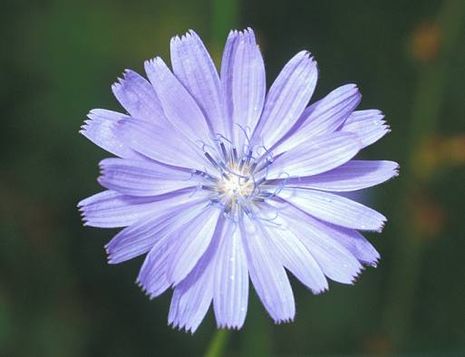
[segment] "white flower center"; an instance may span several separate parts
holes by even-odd
[[[253,177],[252,178],[248,167],[237,172],[235,167],[230,167],[230,172],[222,177],[217,184],[217,188],[218,192],[226,198],[232,201],[236,201],[247,198],[252,194],[255,188]]]
[[[266,179],[266,175],[267,167],[272,163],[272,158],[257,154],[255,156],[253,151],[248,149],[239,154],[233,146],[227,148],[224,142],[219,144],[220,150],[210,153],[204,150],[204,154],[212,166],[213,170],[205,171],[197,170],[193,173],[206,181],[201,186],[202,189],[209,192],[211,196],[211,202],[215,204],[219,204],[225,212],[232,216],[242,212],[250,212],[253,207],[263,201],[270,196],[269,189]]]

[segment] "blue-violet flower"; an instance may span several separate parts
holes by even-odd
[[[110,264],[115,264],[146,254],[137,282],[152,299],[170,288],[174,289],[168,320],[175,327],[195,332],[212,303],[218,328],[241,328],[246,316],[250,279],[262,303],[276,323],[294,320],[295,302],[288,276],[289,271],[316,295],[328,289],[328,279],[345,284],[352,284],[364,265],[375,266],[380,254],[358,231],[381,231],[386,219],[382,214],[337,193],[355,191],[379,184],[397,175],[398,164],[390,161],[353,160],[360,150],[378,140],[389,131],[379,110],[355,110],[362,97],[354,84],[343,85],[308,107],[318,76],[317,63],[307,51],[298,52],[284,67],[266,94],[264,63],[252,29],[231,31],[226,42],[219,74],[200,37],[193,31],[171,40],[171,71],[160,57],[144,62],[149,81],[129,69],[111,89],[127,114],[97,108],[90,112],[81,133],[91,141],[118,157],[105,159],[100,164],[102,175],[97,180],[106,190],[81,201],[79,205],[86,225],[105,228],[124,227],[106,246]]]

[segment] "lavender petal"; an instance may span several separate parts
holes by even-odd
[[[328,283],[318,263],[305,246],[293,232],[286,228],[289,224],[285,219],[278,216],[276,220],[272,221],[278,226],[268,226],[269,236],[274,246],[274,250],[279,260],[286,268],[315,294],[322,293],[328,289]]]
[[[83,200],[78,203],[79,210],[81,211],[85,225],[94,227],[107,228],[111,228],[126,227],[159,210],[164,206],[175,204],[180,202],[187,197],[192,197],[193,190],[182,190],[154,197],[134,197],[125,195],[112,191],[105,191],[98,193]]]
[[[363,160],[351,160],[345,164],[326,172],[317,175],[286,180],[286,185],[290,187],[305,188],[311,188],[326,191],[341,192],[354,191],[377,185],[386,181],[398,175],[398,170],[399,166],[396,162],[376,160],[371,161]],[[277,180],[273,183],[277,185],[283,180]]]
[[[276,323],[284,322],[293,320],[295,315],[295,304],[292,289],[285,271],[281,263],[277,258],[269,238],[266,236],[264,231],[258,227],[259,222],[253,221],[245,214],[241,223],[241,234],[248,263],[250,277],[254,287],[261,301],[270,315]]]
[[[249,284],[247,261],[244,250],[240,230],[236,223],[231,220],[226,220],[224,229],[218,249],[218,256],[215,267],[214,304],[214,310],[218,328],[241,328],[244,322],[247,311]]]
[[[164,114],[160,103],[151,84],[144,78],[137,73],[131,70],[126,70],[118,83],[113,84],[112,89],[115,96],[122,105],[132,117],[147,120],[160,121],[164,119]]]
[[[364,110],[360,111],[356,111],[352,113],[340,129],[342,132],[351,132],[357,134],[362,143],[363,147],[369,146],[380,139],[385,135],[390,132],[390,128],[383,119],[384,118],[384,114],[378,110]]]
[[[187,89],[200,107],[211,125],[215,134],[220,134],[230,138],[232,134],[231,130],[232,124],[226,114],[224,108],[224,97],[223,88],[220,82],[219,76],[214,64],[209,54],[202,41],[194,31],[191,30],[182,37],[173,37],[171,41],[171,60],[174,73]]]
[[[294,130],[290,130],[292,135],[286,135],[287,139],[272,151],[276,154],[282,153],[300,145],[305,142],[314,137],[327,134],[332,132],[339,128],[351,114],[361,101],[361,95],[357,87],[353,84],[348,84],[335,89],[322,99],[308,107],[303,113],[299,121],[302,124]]]
[[[234,124],[232,129],[234,133],[234,142],[237,147],[242,148],[245,142],[244,130],[250,134],[254,130],[262,112],[266,93],[266,78],[264,62],[258,46],[252,29],[249,28],[241,32],[235,31],[231,31],[228,37],[223,55],[221,71],[221,79],[225,93],[225,103],[228,114]]]
[[[342,245],[331,237],[332,231],[328,229],[317,220],[295,209],[289,209],[281,212],[285,219],[292,224],[287,226],[300,240],[305,246],[315,259],[325,275],[332,280],[346,284],[353,284],[354,280],[359,274],[362,268],[358,260]]]
[[[276,158],[270,167],[266,178],[273,179],[295,177],[302,177],[314,175],[331,170],[345,163],[357,154],[360,148],[360,143],[356,135],[348,133],[337,132],[326,135],[317,137],[287,152]]]
[[[207,249],[215,232],[220,226],[222,222],[220,218],[221,211],[217,208],[213,206],[206,206],[203,212],[186,224],[184,230],[177,233],[174,251],[168,272],[168,278],[173,285],[177,285],[181,281],[189,274]]]
[[[81,128],[80,133],[95,144],[107,151],[117,156],[124,158],[136,158],[140,156],[122,142],[118,134],[117,127],[119,122],[131,118],[126,115],[113,111],[102,109],[94,109],[89,112],[88,117],[89,118]]]
[[[374,210],[359,203],[338,195],[325,192],[308,189],[284,188],[278,194],[278,196],[309,214],[317,218],[330,223],[348,228],[372,231],[381,231],[387,218]]]
[[[252,144],[261,144],[268,148],[270,148],[289,131],[301,115],[309,101],[315,89],[318,73],[316,63],[307,51],[302,51],[292,58],[285,66],[274,82],[269,91],[266,100],[263,113],[252,137]]]
[[[214,295],[215,283],[215,266],[219,259],[222,259],[218,252],[219,243],[223,235],[223,227],[224,220],[221,218],[212,238],[211,243],[206,251],[192,270],[175,288],[171,302],[168,319],[169,324],[180,329],[184,329],[193,333],[197,329],[207,312]]]
[[[183,85],[169,69],[160,57],[145,62],[145,69],[150,80],[161,103],[166,116],[173,126],[193,141],[199,141],[204,142],[212,135],[206,119],[198,105],[192,96]]]
[[[101,160],[100,165],[102,175],[99,179],[99,183],[106,188],[126,195],[137,196],[154,196],[190,187],[194,187],[199,184],[191,180],[192,174],[188,172],[168,167],[155,162],[128,160],[113,158]]]
[[[380,258],[380,255],[370,242],[361,234],[358,231],[337,226],[325,222],[321,222],[322,228],[327,231],[329,236],[345,248],[356,258],[365,265],[376,266]]]
[[[133,224],[119,232],[105,247],[108,254],[109,264],[117,264],[126,261],[155,249],[154,245],[161,239],[177,231],[191,219],[202,212],[206,203],[206,199],[194,199],[186,195],[185,197],[179,197],[176,202],[173,201],[165,205],[158,205],[158,210],[154,211],[148,216]],[[144,283],[142,285],[148,290]]]
[[[123,120],[118,127],[118,133],[126,144],[135,151],[156,161],[173,166],[193,169],[202,168],[208,163],[200,149],[187,139],[180,133],[173,135],[173,131],[157,125],[157,124],[144,121],[128,120]]]

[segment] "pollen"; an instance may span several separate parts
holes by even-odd
[[[229,175],[225,176],[219,181],[218,186],[218,191],[227,198],[233,201],[236,201],[241,198],[246,198],[250,196],[253,192],[255,187],[253,180],[245,176],[233,175]]]

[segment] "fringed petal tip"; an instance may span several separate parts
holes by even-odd
[[[377,268],[381,259],[381,258],[378,253],[378,256],[371,261],[361,261],[362,264],[366,267]]]
[[[79,131],[78,131],[80,134],[85,136],[86,131],[88,130],[90,125],[91,125],[91,119],[88,119],[84,121],[84,122],[80,127]],[[90,115],[90,114],[91,113],[87,114]]]
[[[400,166],[397,162],[396,165],[393,169],[393,178],[399,176],[400,172]]]
[[[180,35],[179,34],[172,37],[170,41],[172,44],[175,43],[184,41],[189,39],[193,37],[200,40],[200,38],[196,32],[192,29],[188,29],[186,32]]]
[[[144,61],[144,67],[146,72],[150,72],[151,70],[150,66],[151,67],[162,64],[162,65],[165,64],[165,63],[161,57],[159,56],[154,57],[154,58]]]
[[[84,136],[88,138],[88,132],[92,130],[92,127],[99,124],[100,123],[96,123],[98,120],[98,114],[95,109],[90,111],[87,115],[87,118],[80,127],[79,133]]]
[[[168,326],[169,326],[174,329],[179,331],[182,332],[190,333],[192,335],[196,332],[199,326],[203,319],[202,320],[193,322],[185,319],[180,318],[179,316],[177,317],[169,316],[168,319]]]
[[[370,261],[365,261],[359,260],[361,264],[361,266],[359,270],[355,273],[351,282],[351,285],[353,285],[358,282],[363,272],[369,267],[373,268],[377,268],[379,262],[381,257],[378,255],[374,260]]]
[[[111,265],[115,265],[119,263],[118,261],[115,261],[111,255],[108,255],[107,258],[107,264]]]
[[[218,323],[217,321],[216,327],[217,325],[217,329],[228,330],[234,330],[239,331],[243,326],[244,322],[238,324],[236,323]]]
[[[164,291],[164,290],[160,292],[154,293],[149,291],[144,285],[144,283],[139,280],[139,277],[135,282],[135,283],[140,289],[145,296],[150,300],[152,300],[160,296]],[[111,264],[110,262],[109,264]]]
[[[188,326],[187,324],[183,324],[180,322],[176,322],[172,321],[171,323],[169,320],[168,325],[170,327],[181,332],[189,333],[192,335],[194,334],[198,327],[199,326]]]
[[[255,34],[252,28],[251,27],[247,27],[244,29],[240,30],[236,29],[230,30],[230,31],[228,35],[228,40],[232,39],[233,37],[242,36],[249,36],[255,38]]]
[[[357,271],[355,273],[350,283],[350,285],[354,285],[359,279],[365,269],[365,267],[362,263],[360,266],[360,269]]]
[[[379,228],[374,230],[374,232],[381,233],[383,231],[385,226],[387,222],[387,218],[385,216],[384,218],[380,223],[380,224]]]
[[[295,318],[295,313],[292,317],[284,318],[280,319],[282,318],[277,319],[273,318],[273,322],[277,325],[288,323],[292,323],[293,322]]]
[[[117,80],[111,86],[112,90],[119,89],[117,88],[123,87],[123,88],[127,86],[129,81],[133,79],[138,78],[141,76],[136,72],[130,69],[124,69],[122,72],[120,77],[117,77]]]
[[[314,72],[315,71],[318,71],[318,66],[317,62],[311,52],[307,50],[301,50],[301,51],[297,53],[294,57],[295,59],[299,58],[303,61],[307,62],[307,66],[313,67]]]
[[[86,210],[85,205],[85,200],[81,200],[77,205],[78,211],[80,215],[82,222],[83,220],[83,225],[86,226],[87,224]]]
[[[80,208],[79,209],[80,216],[83,224],[83,226],[88,226],[89,224],[88,225],[88,220],[86,216],[86,211],[85,213],[84,209]]]
[[[107,264],[113,265],[116,264],[120,263],[120,262],[116,260],[112,251],[111,242],[111,241],[105,245],[104,248],[105,252],[107,255]]]
[[[323,288],[319,289],[313,289],[313,288],[309,290],[311,291],[313,295],[320,295],[326,293],[328,290],[329,292],[329,285],[327,285]]]

